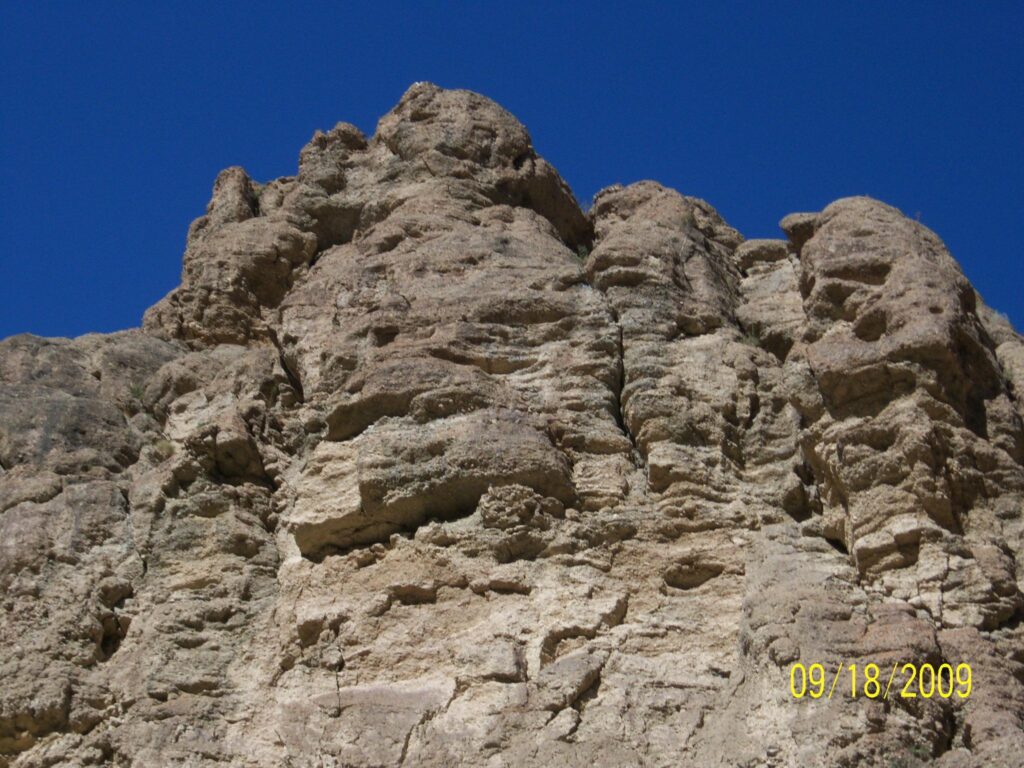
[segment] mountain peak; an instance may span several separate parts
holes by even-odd
[[[300,153],[296,175],[259,183],[238,167],[218,175],[207,210],[190,226],[181,284],[147,313],[141,330],[69,340],[19,336],[0,342],[0,583],[4,592],[0,767],[46,765],[720,765],[888,765],[926,754],[942,765],[1014,766],[1021,749],[1024,554],[1024,340],[982,303],[937,235],[888,205],[860,196],[781,220],[785,238],[747,240],[706,202],[650,181],[603,189],[587,214],[511,113],[477,93],[414,83],[369,139],[347,122],[315,135]],[[895,678],[883,706],[866,680]],[[930,696],[920,688],[931,671],[941,683]]]

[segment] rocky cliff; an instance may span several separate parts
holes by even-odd
[[[914,766],[1020,766],[1024,749],[1024,339],[981,301],[937,236],[885,204],[855,197],[782,219],[786,240],[746,240],[703,201],[648,182],[604,189],[586,214],[513,116],[477,94],[415,84],[368,138],[347,123],[315,136],[301,152],[297,175],[260,184],[236,167],[218,176],[208,210],[190,227],[181,285],[147,313],[141,330],[69,340],[16,336],[0,344],[0,766]],[[793,663],[858,664],[971,664],[974,685],[969,697],[793,698],[790,675]]]

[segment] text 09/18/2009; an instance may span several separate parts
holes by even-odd
[[[897,662],[883,666],[873,663],[862,664],[841,662],[832,674],[820,663],[809,664],[795,663],[790,668],[790,692],[794,699],[831,699],[835,694],[846,695],[852,698],[885,699],[896,697],[907,699],[916,698],[969,698],[973,686],[971,666],[967,663],[934,665],[930,663],[917,664]]]

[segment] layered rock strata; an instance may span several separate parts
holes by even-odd
[[[190,227],[181,285],[147,313],[141,330],[71,340],[16,336],[0,343],[0,766],[884,766],[1017,766],[1024,749],[1024,523],[1024,340],[979,298],[939,239],[922,225],[867,197],[784,218],[785,240],[746,240],[703,201],[648,182],[604,189],[586,214],[513,116],[479,95],[415,84],[368,138],[350,124],[316,135],[300,154],[298,175],[259,185],[238,167],[219,175],[207,212]],[[975,682],[969,699],[792,699],[788,669],[794,663],[970,663]]]

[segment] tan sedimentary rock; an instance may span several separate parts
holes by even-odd
[[[1024,561],[1024,340],[978,297],[936,235],[884,204],[855,197],[781,221],[787,240],[745,240],[706,203],[647,181],[603,190],[586,215],[513,117],[485,97],[416,83],[368,138],[346,123],[315,137],[300,153],[298,175],[258,185],[237,167],[219,175],[208,210],[190,229],[181,285],[148,312],[140,331],[67,340],[17,336],[0,344],[0,766],[913,766],[1018,766],[1024,749]],[[975,686],[969,699],[792,698],[788,671],[793,664],[971,663]]]

